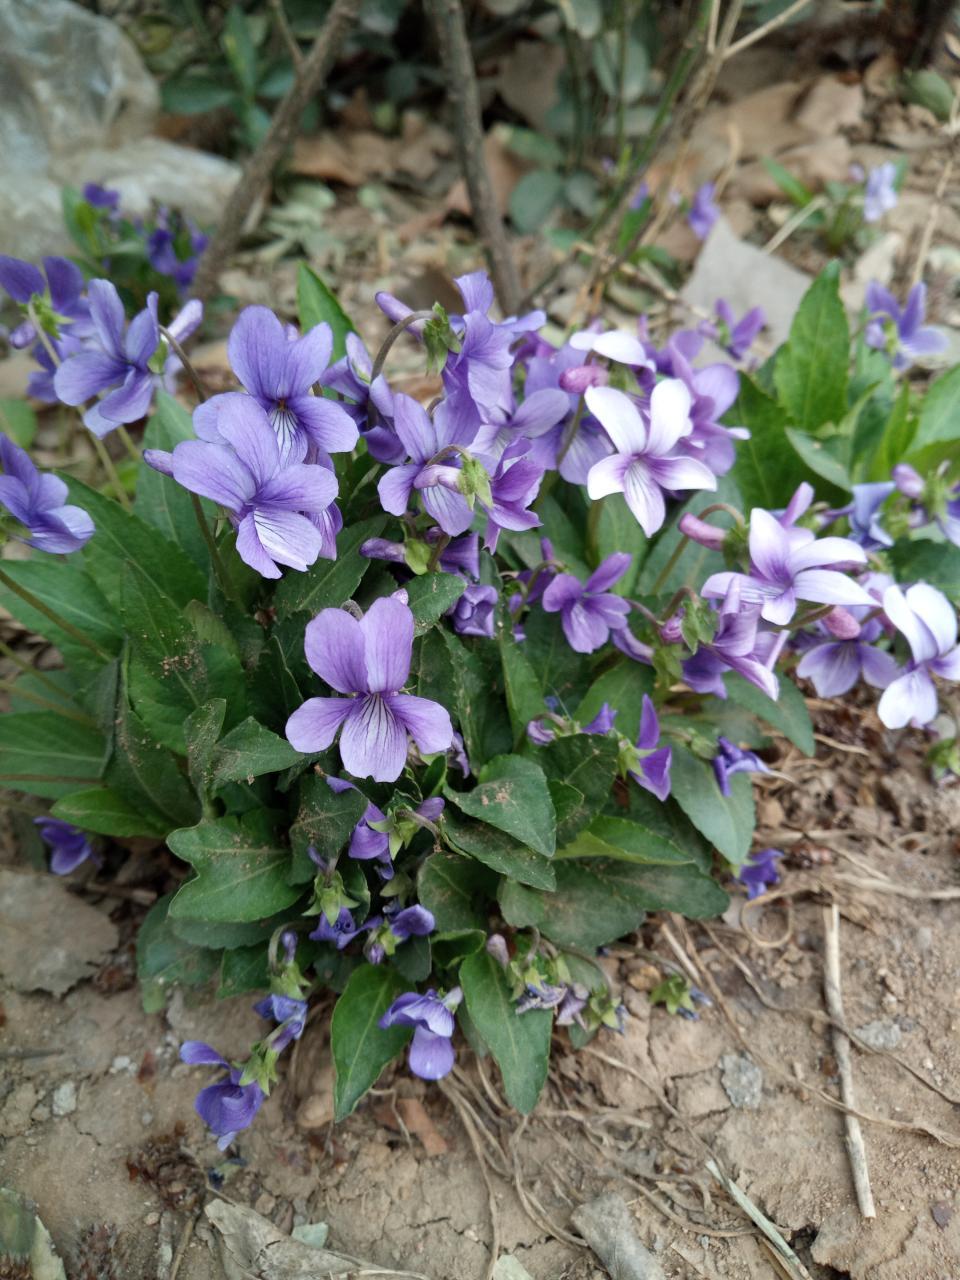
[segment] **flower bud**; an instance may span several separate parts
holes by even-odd
[[[608,370],[597,365],[586,365],[586,364],[565,370],[560,374],[559,381],[560,389],[571,394],[581,395],[591,386],[605,386],[609,380]]]
[[[825,627],[832,636],[839,640],[850,640],[855,639],[860,635],[861,626],[858,620],[846,609],[840,606],[835,606],[822,620]]]
[[[690,513],[682,515],[678,528],[688,538],[709,549],[718,551],[722,550],[727,536],[727,531],[709,524]]]

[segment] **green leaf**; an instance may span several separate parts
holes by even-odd
[[[498,626],[498,639],[507,704],[516,743],[523,741],[528,722],[544,712],[544,698],[539,679],[523,648],[513,638],[510,627],[501,622]]]
[[[848,497],[851,491],[853,482],[846,464],[830,450],[831,441],[817,439],[793,428],[787,428],[786,435],[790,444],[807,468],[812,471],[843,496]],[[847,452],[849,447],[847,442],[841,441],[842,451]],[[818,497],[823,496],[823,486],[818,486]]]
[[[47,798],[56,798],[73,794],[81,784],[95,785],[101,777],[107,746],[97,730],[49,711],[8,713],[0,717],[0,786]]]
[[[257,87],[258,75],[258,60],[256,47],[248,18],[241,8],[235,5],[228,10],[221,35],[221,41],[229,63],[247,98],[252,98]]]
[[[184,731],[190,780],[198,794],[204,794],[211,786],[213,751],[222,731],[227,706],[225,698],[214,698],[189,715],[184,723]]]
[[[300,778],[300,806],[297,818],[290,831],[291,844],[294,852],[294,861],[290,876],[290,883],[300,884],[313,879],[317,868],[306,854],[307,846],[313,846],[322,857],[329,858],[341,850],[365,812],[368,802],[360,791],[351,789],[336,794],[330,787],[325,778],[312,773]]]
[[[538,608],[525,615],[523,624],[526,637],[523,648],[529,662],[538,675],[543,693],[558,698],[561,710],[575,704],[583,687],[589,665],[589,658],[571,649],[564,634],[559,614],[552,614]]]
[[[499,655],[496,649],[486,641],[480,641],[477,646],[468,646],[447,630],[438,628],[427,633],[420,640],[416,661],[417,667],[412,673],[419,695],[432,698],[448,708],[458,721],[471,765],[475,770],[493,756],[509,750],[512,745],[512,736],[505,704]]]
[[[3,569],[8,576],[88,637],[109,655],[120,653],[122,633],[116,613],[91,577],[74,557],[51,557],[41,559],[3,561]],[[29,630],[47,639],[62,652],[72,665],[78,660],[87,665],[98,662],[96,656],[43,614],[0,583],[0,604]]]
[[[758,506],[768,509],[784,508],[800,482],[807,479],[819,487],[817,477],[807,468],[791,445],[786,428],[787,416],[785,410],[764,392],[747,375],[741,374],[738,400],[727,416],[731,422],[747,427],[751,433],[749,439],[737,442],[736,462],[731,472],[742,496],[744,512]]]
[[[595,858],[557,862],[557,892],[541,894],[509,881],[501,884],[500,903],[504,918],[515,927],[536,927],[558,945],[591,948],[606,945],[638,929],[647,911],[662,910],[675,911],[692,918],[705,918],[722,913],[729,899],[716,883],[693,865],[639,865],[620,859]]]
[[[684,747],[674,743],[671,770],[671,794],[693,824],[730,863],[738,865],[745,861],[749,853],[755,826],[755,810],[752,784],[749,775],[739,774],[731,779],[731,797],[721,796],[712,768],[709,763],[696,757]]]
[[[420,903],[434,914],[437,929],[441,931],[486,930],[489,913],[484,904],[495,897],[497,878],[482,864],[469,857],[443,852],[430,855],[423,863],[418,876],[418,896]]]
[[[956,602],[960,604],[960,549],[952,544],[936,542],[928,539],[898,540],[887,552],[896,571],[898,581],[923,581],[937,588]]]
[[[405,991],[407,984],[393,968],[385,964],[378,966],[364,965],[354,971],[334,1009],[331,1025],[331,1046],[335,1071],[334,1101],[336,1121],[342,1121],[351,1113],[364,1093],[375,1083],[384,1067],[399,1054],[412,1035],[412,1028],[402,1025],[381,1030],[377,1022],[397,997]]]
[[[461,966],[459,976],[469,1014],[478,1032],[488,1046],[501,1071],[506,1096],[511,1105],[524,1115],[533,1110],[545,1082],[548,1070],[552,1019],[552,1011],[535,1009],[518,1015],[511,989],[504,971],[497,960],[485,951],[466,957]]]
[[[462,817],[448,808],[443,816],[441,829],[446,839],[455,850],[469,855],[500,874],[539,888],[553,889],[555,878],[551,861],[505,833],[485,823]]]
[[[254,946],[236,948],[224,951],[221,964],[217,998],[224,999],[252,992],[266,990],[269,985],[269,971],[267,949],[266,945],[262,943]]]
[[[453,968],[463,959],[484,949],[487,937],[485,930],[468,928],[444,932],[435,932],[430,938],[433,961],[440,968]]]
[[[831,263],[824,269],[805,294],[791,328],[788,343],[777,353],[774,376],[779,399],[796,427],[811,434],[826,423],[839,423],[846,413],[850,341],[849,328],[845,310],[839,295],[839,263]]]
[[[940,120],[945,122],[950,119],[954,101],[954,90],[951,84],[933,69],[921,69],[906,72],[903,78],[906,100],[911,103],[916,103],[928,109]]]
[[[935,380],[926,393],[921,403],[916,432],[910,446],[909,460],[922,471],[955,451],[956,446],[960,445],[960,366],[956,366]]]
[[[779,678],[780,698],[775,702],[753,684],[736,674],[730,673],[725,680],[729,700],[744,707],[766,723],[781,732],[808,757],[815,754],[814,730],[804,697],[795,684],[782,674]]]
[[[164,110],[171,114],[194,115],[203,114],[235,105],[237,92],[233,85],[221,78],[186,71],[176,74],[162,81],[161,96]]]
[[[156,902],[143,921],[137,935],[137,970],[144,1010],[155,1013],[164,1007],[174,985],[195,987],[205,984],[216,970],[219,958],[217,951],[185,942],[174,933],[168,914],[173,895],[167,895]]]
[[[582,725],[588,724],[599,712],[603,704],[607,703],[618,712],[614,729],[634,741],[638,733],[644,693],[649,695],[653,691],[654,679],[652,670],[628,659],[623,659],[596,679],[589,687],[575,713],[577,721]]]
[[[497,756],[482,768],[478,777],[478,785],[470,792],[464,793],[445,788],[445,795],[467,815],[501,830],[545,857],[551,857],[556,847],[556,815],[543,770],[533,760],[513,755]]]
[[[305,333],[321,322],[330,324],[333,335],[333,361],[341,359],[346,353],[346,335],[356,331],[356,326],[340,305],[339,301],[317,273],[304,262],[298,266],[297,281],[297,302],[300,325]]]
[[[23,399],[0,397],[0,430],[21,448],[28,449],[34,441],[37,425],[36,411]]]
[[[167,828],[154,817],[139,810],[110,788],[97,787],[73,792],[64,796],[51,807],[52,815],[89,832],[111,836],[165,836]]]
[[[190,494],[172,478],[144,464],[138,469],[134,510],[140,518],[159,531],[165,539],[178,545],[205,574],[209,571],[209,552],[198,525]],[[178,443],[195,438],[191,413],[166,392],[158,391],[155,411],[149,420],[143,439],[143,448],[172,451]],[[216,508],[208,500],[201,500],[211,527],[216,515]]]
[[[683,536],[677,527],[684,514],[697,515],[713,503],[720,502],[728,503],[736,509],[744,506],[740,490],[731,474],[717,477],[717,490],[708,493],[696,492],[683,504],[674,508],[673,514],[658,535],[650,552],[644,560],[636,581],[635,594],[645,596],[653,593],[655,586],[658,595],[672,596],[683,585],[697,590],[711,573],[723,571],[726,566],[721,554],[693,542],[688,542],[679,558],[668,572],[667,567]],[[726,511],[717,511],[708,516],[709,523],[726,531],[734,525],[734,518]],[[732,424],[740,406],[735,406],[729,417]],[[738,455],[745,442],[737,441]],[[741,388],[745,380],[741,374]]]
[[[212,779],[214,787],[230,781],[242,781],[279,771],[289,767],[301,758],[301,754],[285,740],[264,727],[251,717],[245,720],[216,744],[212,754]]]
[[[538,169],[525,174],[513,188],[508,199],[509,214],[517,230],[522,234],[529,234],[540,229],[562,197],[565,177],[555,169]]]
[[[618,768],[618,745],[613,739],[591,735],[578,735],[554,740],[537,755],[549,779],[566,784],[582,795],[582,801],[576,808],[569,810],[558,824],[557,837],[558,848],[567,845],[584,826],[588,824],[608,800]]]
[[[789,199],[802,208],[814,199],[814,193],[803,183],[777,162],[768,158],[762,158],[761,163],[770,175]]]
[[[274,606],[280,619],[297,612],[307,612],[314,616],[323,607],[339,607],[353,596],[372,561],[359,554],[359,548],[366,540],[379,534],[386,523],[386,516],[379,515],[347,527],[337,537],[337,560],[319,560],[304,573],[287,573],[277,588],[274,598]]]
[[[299,898],[300,890],[288,884],[290,853],[276,841],[267,813],[256,809],[240,819],[225,818],[170,832],[167,842],[171,851],[192,865],[197,874],[177,891],[171,911],[173,917],[229,923],[240,923],[261,920],[282,910]]]
[[[567,846],[558,852],[557,858],[585,858],[599,857],[649,865],[681,865],[698,861],[698,851],[687,851],[673,840],[641,823],[624,818],[600,815]]]
[[[113,751],[105,775],[107,783],[135,808],[145,810],[150,819],[168,828],[196,821],[199,811],[199,804],[190,786],[179,770],[172,755],[157,744],[129,704],[125,684],[122,682],[118,699]]]
[[[602,500],[597,541],[597,553],[600,561],[616,552],[628,552],[631,556],[631,563],[626,573],[611,589],[613,593],[628,596],[633,594],[640,569],[650,548],[650,543],[621,494],[612,494]]]
[[[408,602],[415,621],[416,633],[423,633],[454,605],[466,588],[466,581],[459,574],[431,573],[413,578],[407,585]]]

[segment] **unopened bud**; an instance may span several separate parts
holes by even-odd
[[[586,364],[565,370],[560,374],[559,381],[560,389],[571,394],[582,395],[589,387],[607,385],[609,378],[608,370],[597,365],[590,365]]]
[[[922,478],[913,467],[905,463],[901,463],[894,466],[891,473],[892,478],[899,492],[911,499],[921,498],[925,486]]]
[[[678,526],[682,534],[701,545],[710,549],[719,551],[723,548],[727,535],[727,531],[711,525],[690,513],[681,516]]]
[[[858,620],[845,608],[836,605],[823,619],[824,625],[830,634],[839,640],[849,640],[856,639],[860,634],[861,626]]]

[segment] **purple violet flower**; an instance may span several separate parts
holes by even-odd
[[[630,567],[631,555],[619,551],[607,557],[583,584],[570,573],[555,576],[543,593],[542,606],[546,612],[560,612],[562,625],[568,643],[575,652],[588,653],[596,651],[608,640],[610,631],[625,627],[630,607],[625,599],[610,592],[608,588],[614,585]]]
[[[889,683],[879,702],[878,715],[887,728],[900,728],[909,723],[918,726],[929,724],[937,716],[938,702],[933,676],[960,682],[960,647],[957,643],[957,616],[955,608],[940,591],[926,583],[917,583],[904,592],[896,585],[888,587],[883,593],[883,610],[887,618],[906,637],[913,658],[898,676]]]
[[[866,290],[866,307],[870,314],[864,333],[864,340],[868,346],[887,352],[892,358],[893,368],[900,370],[906,369],[919,358],[940,353],[948,346],[946,336],[934,327],[923,325],[925,311],[926,285],[919,282],[911,288],[905,305],[902,309],[891,292],[872,280]]]
[[[89,859],[97,859],[87,834],[74,826],[62,820],[48,816],[43,816],[33,819],[41,838],[51,851],[50,870],[57,875],[67,875]]]
[[[771,848],[767,848],[753,853],[739,869],[735,877],[747,890],[749,900],[753,899],[764,893],[770,885],[779,883],[780,877],[776,864],[783,856],[781,851]]]
[[[414,936],[420,937],[427,936],[435,930],[436,926],[435,918],[429,910],[418,904],[401,909],[398,905],[392,908],[388,907],[385,912],[391,933],[400,943]]]
[[[91,182],[84,185],[81,193],[85,201],[92,206],[110,210],[114,212],[118,211],[120,203],[120,192],[116,190],[107,188],[99,184]]]
[[[714,200],[716,189],[715,183],[707,182],[700,186],[693,197],[687,217],[688,224],[700,240],[705,240],[716,222],[720,216],[720,210]]]
[[[237,551],[244,561],[265,578],[280,578],[279,563],[303,571],[320,557],[335,558],[335,543],[328,523],[337,488],[335,476],[325,466],[300,463],[284,466],[280,454],[278,438],[265,411],[252,396],[237,396],[234,404],[219,419],[219,444],[205,440],[181,441],[170,455],[156,450],[145,451],[145,462],[173,478],[188,490],[223,505],[237,530]]]
[[[408,992],[398,997],[379,1020],[378,1025],[384,1029],[397,1025],[415,1027],[408,1058],[410,1070],[422,1079],[437,1080],[447,1075],[454,1065],[455,1056],[451,1041],[456,1025],[453,1011],[462,999],[460,988],[455,988],[441,999],[432,988],[422,995],[416,992]]]
[[[732,309],[725,299],[718,299],[715,305],[715,310],[722,327],[718,336],[721,345],[734,359],[741,360],[745,355],[767,322],[762,307],[756,307],[746,312],[740,320],[736,320]]]
[[[306,627],[305,650],[310,667],[336,691],[349,697],[311,697],[287,720],[286,737],[296,749],[309,754],[329,748],[342,724],[340,751],[344,767],[357,777],[370,776],[377,781],[396,781],[403,769],[407,755],[408,733],[425,756],[449,749],[454,735],[448,712],[436,702],[399,692],[410,673],[414,623],[410,608],[393,598],[376,599],[360,622],[342,609],[324,608]]]
[[[605,700],[596,715],[590,722],[582,727],[581,732],[590,735],[605,735],[613,728],[618,713],[617,709],[612,708]]]
[[[331,923],[327,918],[325,914],[321,913],[316,928],[308,935],[311,940],[333,943],[338,951],[344,950],[356,936],[371,925],[359,926],[355,924],[352,914],[348,908],[342,906],[335,921]]]
[[[622,491],[629,507],[648,537],[662,526],[665,516],[664,490],[716,489],[716,478],[702,462],[674,452],[680,440],[692,431],[690,391],[681,381],[670,379],[658,383],[651,394],[648,425],[634,402],[622,392],[610,387],[592,387],[585,394],[586,405],[599,420],[618,451],[592,465],[587,481],[588,495],[594,500]]]
[[[874,550],[881,546],[888,547],[893,544],[893,539],[882,526],[878,512],[886,500],[896,487],[893,481],[853,484],[853,501],[847,513],[849,521],[851,538],[867,550]]]
[[[494,636],[495,611],[498,595],[496,588],[489,585],[471,584],[466,587],[463,593],[447,615],[452,619],[454,630],[459,634],[489,638]]]
[[[718,750],[712,762],[720,793],[725,796],[731,796],[730,777],[738,773],[770,772],[769,767],[753,752],[741,748],[721,734],[717,741]]]
[[[886,689],[898,674],[899,669],[892,655],[874,647],[874,642],[884,635],[883,626],[877,618],[863,620],[856,637],[836,638],[824,620],[817,621],[816,628],[822,639],[806,651],[797,667],[797,676],[811,680],[819,697],[826,698],[841,696],[853,688],[861,677],[870,685],[879,689]],[[851,611],[855,617],[865,618],[869,611],[863,607]]]
[[[271,1035],[270,1044],[272,1051],[280,1055],[291,1042],[300,1038],[305,1028],[308,1009],[307,1002],[303,999],[272,993],[254,1004],[254,1011],[262,1018],[275,1021],[279,1028]]]
[[[520,440],[507,448],[490,474],[491,501],[489,505],[479,498],[478,503],[487,515],[484,533],[484,549],[495,552],[501,530],[524,531],[538,526],[542,523],[536,514],[527,509],[537,496],[544,473],[544,468],[530,458],[516,455],[528,447],[527,440]]]
[[[671,788],[670,772],[672,760],[672,751],[671,747],[657,748],[660,737],[659,720],[652,700],[644,693],[639,731],[636,743],[639,759],[637,769],[628,770],[630,778],[664,802],[669,797]]]
[[[260,1085],[255,1081],[245,1085],[239,1084],[243,1071],[234,1067],[210,1046],[200,1041],[186,1041],[181,1045],[180,1057],[183,1062],[193,1065],[213,1065],[225,1067],[228,1073],[220,1082],[200,1090],[195,1102],[195,1109],[211,1131],[218,1136],[218,1147],[223,1151],[231,1144],[239,1131],[248,1128],[252,1123],[263,1101],[264,1095]]]
[[[692,428],[679,442],[679,451],[703,463],[714,475],[727,474],[736,460],[735,441],[750,438],[747,428],[723,426],[719,420],[735,402],[739,391],[739,374],[727,363],[716,363],[694,369],[690,362],[693,356],[681,333],[673,336],[666,347],[672,376],[683,383],[690,394],[689,414]]]
[[[722,572],[709,576],[701,591],[705,598],[724,597],[735,580],[739,585],[743,603],[761,605],[761,616],[779,627],[793,619],[799,600],[848,606],[875,603],[856,581],[831,566],[861,565],[867,561],[862,548],[850,539],[829,537],[817,540],[813,532],[802,528],[786,528],[768,511],[754,507],[750,516],[749,543],[751,574]]]
[[[391,515],[401,516],[406,512],[413,493],[419,492],[425,510],[447,535],[453,536],[463,534],[473,521],[474,510],[456,487],[458,477],[456,452],[473,440],[477,424],[450,410],[450,401],[440,402],[431,419],[421,405],[409,396],[398,394],[394,397],[394,422],[396,431],[411,462],[393,467],[382,476],[377,486],[382,508]]]
[[[864,222],[871,223],[881,220],[885,213],[893,209],[898,204],[898,195],[895,185],[898,170],[894,163],[888,162],[871,169],[867,175],[864,194],[863,210]]]
[[[72,337],[85,338],[91,333],[90,306],[84,294],[85,282],[83,274],[75,264],[61,257],[44,257],[42,273],[34,264],[0,254],[0,286],[24,309],[35,298],[39,311],[48,313],[56,327],[53,339],[60,337],[61,324],[69,325]],[[18,350],[28,346],[39,337],[33,320],[27,318],[10,333],[10,345]]]
[[[65,359],[54,374],[54,390],[63,403],[76,407],[103,393],[107,393],[84,411],[83,420],[86,426],[101,438],[121,424],[136,422],[146,415],[153,397],[155,378],[148,364],[160,346],[157,293],[149,293],[146,308],[136,315],[126,330],[124,306],[115,287],[110,281],[96,279],[89,282],[88,293],[93,336],[84,350]]]
[[[0,462],[4,471],[0,478],[0,505],[29,530],[30,537],[24,540],[28,546],[53,554],[69,554],[83,546],[95,532],[94,522],[82,508],[65,503],[68,493],[67,485],[56,475],[39,472],[26,452],[0,432]]]
[[[756,606],[743,607],[739,582],[735,574],[719,609],[719,623],[713,639],[700,645],[696,653],[682,664],[684,678],[691,689],[701,693],[712,693],[723,700],[728,695],[722,678],[726,672],[732,670],[747,679],[774,701],[779,695],[779,683],[772,670],[787,639],[788,632],[763,632],[759,631],[760,609]]]
[[[318,324],[301,337],[290,340],[287,330],[274,313],[264,306],[249,306],[241,312],[228,339],[228,354],[232,368],[249,396],[264,410],[277,438],[282,463],[302,463],[311,449],[323,455],[352,450],[358,439],[357,425],[340,404],[312,392],[315,385],[323,385],[333,346],[332,330],[325,322]],[[231,392],[212,397],[194,411],[194,421],[198,436],[209,441],[218,441],[232,417],[233,409],[246,403],[243,393]]]

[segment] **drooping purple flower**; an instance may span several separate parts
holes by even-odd
[[[407,734],[413,738],[422,753],[427,755],[448,750],[454,735],[448,712],[436,702],[399,692],[410,674],[414,621],[409,607],[392,598],[377,599],[360,622],[342,609],[324,608],[306,627],[305,652],[311,668],[343,697],[310,698],[287,720],[286,737],[297,750],[310,753],[327,749],[343,725],[339,748],[344,767],[357,777],[370,776],[377,781],[396,781],[403,769],[407,755]]]
[[[594,500],[622,491],[629,507],[648,537],[662,526],[665,516],[664,490],[716,489],[716,478],[704,463],[676,452],[679,442],[692,431],[690,392],[681,381],[670,379],[658,383],[651,394],[648,425],[634,402],[624,393],[609,387],[592,387],[585,393],[586,405],[603,425],[617,452],[594,464],[587,479],[588,495]]]
[[[797,675],[812,681],[818,695],[822,698],[842,696],[854,687],[861,677],[874,688],[885,689],[897,675],[899,669],[891,654],[875,647],[875,642],[884,635],[882,624],[875,618],[867,618],[862,623],[856,636],[848,638],[835,638],[821,620],[815,627],[824,640],[807,649],[797,667]],[[869,612],[865,608],[850,611],[863,618]]]
[[[209,1129],[218,1136],[218,1147],[223,1151],[231,1144],[238,1132],[251,1125],[263,1101],[264,1095],[261,1086],[255,1081],[241,1086],[242,1071],[234,1067],[209,1045],[198,1041],[186,1041],[180,1047],[180,1057],[183,1062],[193,1065],[212,1065],[224,1067],[228,1073],[221,1081],[200,1091],[195,1101],[195,1109]]]
[[[687,217],[688,224],[699,239],[705,240],[716,222],[720,216],[720,210],[714,199],[716,188],[714,183],[708,182],[701,185],[695,193]]]
[[[898,195],[895,184],[897,175],[897,168],[894,163],[888,162],[871,169],[867,175],[864,194],[863,213],[864,221],[868,223],[877,222],[898,203]]]
[[[551,984],[542,979],[537,982],[528,982],[524,992],[516,1002],[515,1011],[517,1015],[521,1015],[531,1010],[548,1009],[554,1009],[563,1002],[568,990],[566,984]]]
[[[260,1000],[253,1006],[255,1012],[265,1019],[272,1020],[279,1024],[277,1030],[270,1036],[270,1046],[274,1053],[281,1054],[291,1042],[301,1037],[306,1025],[308,1008],[306,1000],[286,995],[272,993]]]
[[[469,444],[476,432],[476,424],[451,411],[449,400],[438,405],[431,419],[421,405],[407,395],[397,394],[394,398],[394,426],[411,462],[393,467],[382,476],[378,484],[378,491],[383,509],[390,514],[401,516],[406,512],[413,494],[419,492],[424,509],[447,535],[453,536],[463,534],[473,521],[473,510],[457,486],[457,450]]]
[[[62,820],[48,816],[43,816],[33,819],[41,838],[51,851],[50,870],[59,875],[68,875],[84,862],[92,858],[96,861],[96,856],[87,834],[74,826]]]
[[[336,550],[322,525],[337,493],[336,477],[324,466],[299,463],[283,466],[277,436],[265,412],[253,396],[237,396],[234,404],[218,420],[219,444],[203,440],[180,442],[170,454],[148,450],[144,456],[148,464],[172,476],[183,487],[224,506],[237,530],[237,551],[244,561],[265,578],[280,578],[279,563],[303,571],[321,555],[334,559]]]
[[[581,733],[593,735],[605,735],[613,728],[618,713],[617,709],[611,707],[605,700],[592,720],[582,727]]]
[[[439,568],[446,573],[456,573],[468,578],[478,579],[480,574],[479,561],[479,534],[470,533],[450,540],[440,553]],[[407,564],[407,552],[404,543],[380,538],[373,538],[365,541],[359,548],[359,553],[366,558],[384,560],[398,564]],[[426,531],[425,540],[428,545],[435,546],[443,532],[435,527]]]
[[[315,385],[322,385],[334,344],[330,325],[322,322],[292,341],[275,313],[262,306],[249,306],[241,312],[228,339],[228,354],[232,368],[248,394],[264,410],[277,438],[282,463],[302,463],[311,447],[322,455],[351,450],[358,441],[357,425],[341,405],[312,392]],[[194,421],[197,434],[203,439],[216,441],[233,414],[233,408],[245,404],[243,393],[231,392],[213,397],[195,410]]]
[[[0,432],[0,463],[4,471],[0,478],[0,504],[29,531],[31,537],[24,539],[28,545],[51,554],[69,554],[83,546],[95,532],[94,522],[85,510],[66,502],[68,494],[67,485],[59,477],[38,471],[26,452]]]
[[[899,370],[906,369],[921,357],[938,354],[948,346],[946,336],[934,327],[922,325],[925,313],[926,285],[921,282],[912,286],[903,309],[889,291],[872,280],[866,290],[866,307],[870,314],[864,333],[864,340],[869,346],[886,352],[891,356],[893,367]]]
[[[664,801],[668,798],[671,788],[670,772],[672,760],[672,751],[671,747],[659,748],[660,732],[659,720],[652,700],[644,693],[639,731],[636,746],[639,756],[636,769],[629,769],[629,776],[642,787],[656,796],[659,800]]]
[[[161,343],[157,310],[157,293],[149,293],[146,308],[137,315],[126,329],[124,307],[115,286],[107,280],[91,280],[88,287],[93,336],[84,350],[65,359],[54,374],[54,388],[61,401],[75,407],[102,393],[107,393],[83,413],[84,424],[101,438],[121,424],[135,422],[144,417],[152,400],[155,382],[149,363]]]
[[[715,310],[722,327],[717,335],[720,344],[735,359],[742,359],[764,327],[766,320],[765,313],[761,307],[752,308],[737,321],[729,304],[725,299],[718,299],[715,305]]]
[[[458,634],[490,638],[494,635],[495,612],[498,596],[496,588],[490,585],[472,584],[467,586],[463,593],[447,615],[451,617],[454,629]]]
[[[630,605],[624,598],[611,593],[608,589],[618,581],[630,567],[631,555],[619,551],[607,557],[583,584],[571,574],[560,574],[550,582],[543,594],[542,605],[547,612],[560,612],[562,626],[568,643],[576,652],[589,653],[599,649],[607,640],[611,631],[625,627]]]
[[[437,1080],[447,1075],[454,1065],[455,1056],[451,1041],[456,1025],[453,1011],[461,1000],[461,991],[456,987],[441,999],[432,988],[422,995],[416,992],[405,993],[397,998],[379,1020],[378,1025],[384,1029],[397,1025],[414,1027],[415,1031],[410,1046],[408,1060],[410,1070],[422,1079]]]
[[[61,257],[44,257],[43,272],[31,263],[0,254],[0,285],[24,310],[33,301],[38,312],[49,318],[50,337],[55,340],[63,336],[63,327],[68,326],[73,337],[84,338],[91,332],[90,307],[84,294],[85,282],[83,274],[75,264]],[[39,338],[33,319],[26,318],[10,334],[10,346],[19,349],[26,347]]]
[[[917,583],[904,592],[896,585],[888,587],[883,593],[883,611],[892,624],[904,635],[910,647],[912,659],[898,676],[887,685],[878,705],[879,719],[889,728],[900,728],[909,723],[920,726],[928,724],[937,716],[938,702],[933,676],[952,681],[960,681],[960,647],[957,643],[957,616],[955,608],[940,591],[926,583]]]
[[[750,517],[749,546],[752,571],[747,575],[724,571],[710,576],[701,590],[706,598],[725,597],[734,580],[739,584],[740,597],[745,604],[761,604],[761,617],[778,626],[783,626],[793,618],[799,600],[848,606],[874,603],[865,590],[856,582],[838,569],[824,566],[857,566],[867,562],[863,549],[850,539],[829,537],[817,540],[813,532],[802,528],[785,528],[770,512],[754,507]]]
[[[321,913],[316,928],[308,935],[312,940],[333,943],[339,951],[347,947],[352,940],[368,926],[358,926],[355,922],[352,914],[348,908],[342,907],[339,911],[337,918],[332,923],[328,920],[325,914]]]
[[[851,538],[858,543],[866,550],[874,550],[881,546],[888,547],[893,544],[893,540],[882,524],[878,513],[886,500],[896,487],[893,481],[856,484],[853,487],[853,501],[848,512]]]
[[[156,226],[147,239],[147,256],[152,267],[158,272],[171,278],[180,290],[187,290],[192,283],[202,254],[208,242],[208,237],[198,229],[189,217],[161,208],[158,212]],[[185,258],[178,254],[179,242],[187,242],[190,250]]]
[[[501,530],[523,531],[540,526],[540,517],[528,509],[537,496],[544,473],[543,468],[529,457],[519,456],[528,446],[527,440],[519,440],[505,450],[495,468],[490,468],[490,484],[491,500],[488,505],[481,497],[478,504],[487,516],[484,532],[484,548],[491,552],[495,552]]]
[[[783,856],[781,851],[771,848],[753,852],[750,857],[739,869],[735,877],[747,890],[749,900],[753,899],[764,893],[770,885],[778,883],[781,878],[776,865]]]
[[[582,984],[574,983],[566,986],[564,996],[557,1008],[554,1023],[558,1026],[567,1026],[575,1024],[581,1027],[585,1025],[581,1015],[590,997],[589,989]]]
[[[421,937],[427,936],[435,930],[436,926],[435,918],[429,910],[418,904],[401,909],[398,904],[394,909],[389,907],[384,911],[391,932],[398,941],[403,942],[414,936]]]
[[[712,761],[714,771],[721,794],[725,796],[731,796],[730,777],[738,773],[770,772],[769,767],[753,752],[741,748],[721,734],[717,741],[718,750]]]
[[[116,190],[107,188],[97,183],[90,182],[85,184],[82,189],[83,199],[92,206],[109,210],[116,212],[119,208],[120,202],[120,192]]]
[[[727,694],[722,677],[731,670],[742,676],[774,700],[778,698],[779,684],[772,670],[787,639],[787,631],[765,632],[759,630],[761,616],[759,606],[743,605],[739,580],[735,575],[720,606],[718,627],[712,641],[701,643],[696,653],[682,664],[684,678],[692,689],[701,693],[711,693],[724,700]]]

